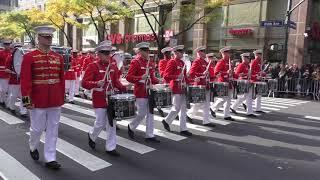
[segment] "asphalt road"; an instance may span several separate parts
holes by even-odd
[[[58,171],[50,170],[44,167],[42,151],[43,145],[40,150],[40,162],[35,162],[29,157],[28,141],[29,121],[20,119],[18,115],[13,115],[5,109],[0,109],[0,175],[3,179],[26,180],[44,179],[49,180],[65,179],[71,180],[75,179],[80,180],[84,179],[143,180],[210,180],[214,179],[227,180],[318,180],[320,175],[320,103],[305,100],[264,98],[263,103],[263,110],[268,112],[253,119],[245,117],[241,106],[237,115],[231,114],[237,120],[233,122],[223,120],[219,113],[214,123],[218,125],[214,128],[203,127],[200,119],[202,115],[201,112],[194,117],[195,124],[188,124],[189,130],[194,133],[194,137],[188,138],[179,135],[178,120],[170,127],[174,131],[168,134],[161,125],[161,118],[156,111],[155,120],[156,133],[161,141],[161,144],[148,143],[144,142],[144,124],[135,133],[136,137],[133,141],[128,137],[126,125],[130,120],[118,122],[121,129],[117,133],[118,146],[117,150],[121,153],[121,157],[111,157],[104,152],[104,131],[98,139],[96,150],[91,150],[88,145],[87,138],[87,132],[94,123],[94,114],[88,101],[77,99],[76,105],[68,104],[64,105],[59,131],[57,161],[62,164],[62,169]],[[165,109],[166,113],[170,109]]]

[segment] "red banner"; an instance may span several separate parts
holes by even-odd
[[[123,35],[118,33],[116,34],[111,34],[106,37],[106,40],[111,40],[112,42],[112,44],[120,44],[132,42],[152,41],[155,41],[155,36],[152,34],[127,34]]]

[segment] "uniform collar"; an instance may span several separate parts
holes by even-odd
[[[37,48],[38,51],[43,54],[48,54],[52,51],[49,49],[48,51],[44,51],[39,48]]]

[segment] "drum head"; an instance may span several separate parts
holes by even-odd
[[[21,66],[23,59],[24,52],[21,48],[17,48],[13,53],[13,64],[14,70],[19,77],[21,70]]]

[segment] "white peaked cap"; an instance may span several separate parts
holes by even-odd
[[[161,51],[161,53],[169,52],[173,50],[172,49],[171,47],[166,47],[165,49],[164,47]]]
[[[145,48],[149,48],[150,47],[150,43],[146,42],[140,42],[142,43],[138,43],[136,46],[136,48],[140,49]]]
[[[172,47],[172,51],[183,50],[184,49],[184,45],[180,45]]]
[[[12,40],[6,39],[1,42],[4,44],[11,44],[12,42]]]
[[[230,51],[231,49],[231,47],[229,46],[227,46],[225,47],[221,49],[220,48],[220,53],[227,52],[225,51]]]
[[[209,53],[205,55],[207,56],[205,57],[214,57],[214,53]]]
[[[50,35],[54,33],[56,30],[54,27],[48,26],[37,26],[39,27],[35,27],[34,30],[37,34],[50,34]]]
[[[257,54],[262,54],[262,50],[258,49],[259,50],[256,50],[252,53]]]
[[[199,46],[201,47],[197,47],[195,50],[195,52],[201,51],[206,49],[206,47],[204,46]]]
[[[241,57],[250,57],[250,53],[243,53],[242,52]]]

